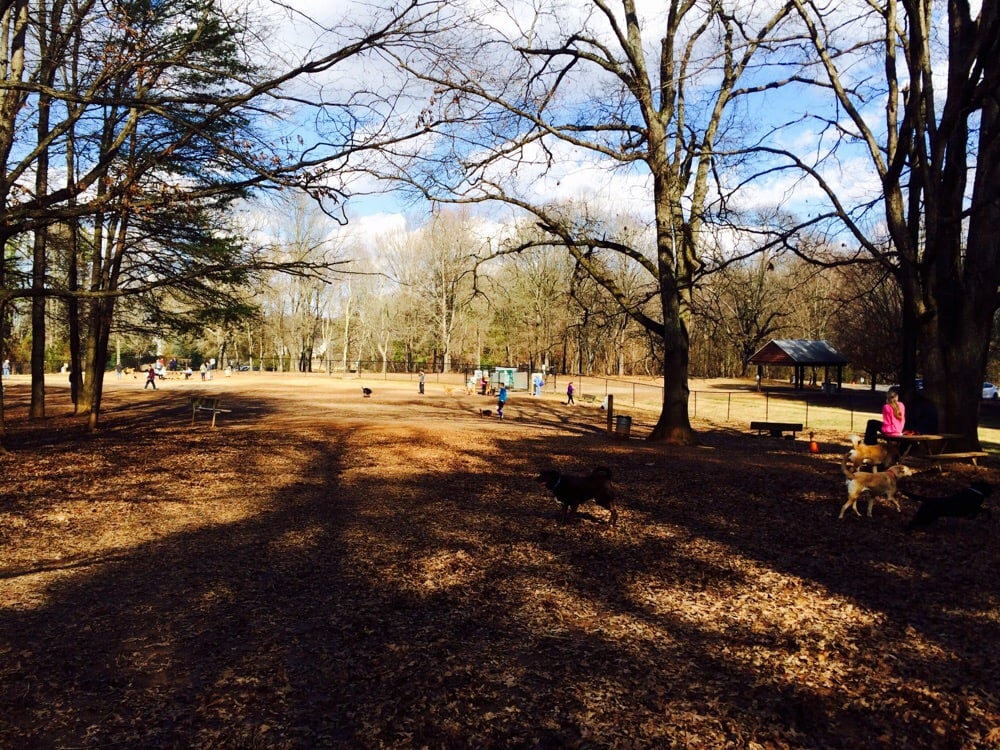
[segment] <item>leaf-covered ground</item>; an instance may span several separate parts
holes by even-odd
[[[997,530],[1000,519],[948,520],[921,534],[903,531],[915,507],[876,505],[873,518],[837,517],[845,493],[838,463],[847,435],[820,435],[822,452],[811,456],[806,443],[703,428],[701,447],[675,448],[607,438],[599,409],[515,395],[504,421],[479,415],[491,402],[434,384],[422,398],[411,384],[377,386],[373,399],[363,399],[356,383],[287,377],[163,384],[155,394],[132,382],[109,384],[102,430],[93,436],[62,408],[67,398],[53,388],[47,420],[26,420],[27,384],[7,386],[7,453],[0,456],[0,748],[25,748],[964,748],[1000,748],[1000,604]],[[572,523],[559,524],[557,506],[532,479],[540,467],[583,473],[598,465],[611,467],[623,508],[618,530],[609,529],[606,512],[591,505]],[[903,481],[925,495],[958,488],[974,474],[997,480],[997,471],[955,465]],[[213,431],[203,415],[193,427],[187,396],[211,391],[230,409]]]

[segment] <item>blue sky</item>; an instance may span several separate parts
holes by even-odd
[[[585,150],[562,144],[555,148],[555,159],[546,173],[523,170],[525,193],[551,200],[584,200],[615,212],[649,214],[650,188],[648,177],[640,170],[627,172]],[[829,132],[823,135],[821,121],[811,116],[834,111],[812,91],[798,86],[761,95],[756,106],[741,113],[744,125],[753,125],[758,131],[775,124],[797,122],[774,135],[768,142],[807,155],[821,154],[829,140]],[[803,215],[823,210],[827,201],[815,186],[792,173],[778,173],[754,183],[739,195],[741,208],[769,208],[781,203]],[[427,212],[399,200],[393,193],[363,195],[351,200],[348,207],[353,233],[372,233],[405,226],[407,216],[411,219]],[[879,188],[868,157],[860,147],[841,148],[838,158],[824,162],[824,175],[848,203],[877,195]],[[334,25],[337,19],[345,17],[358,22],[373,6],[351,1],[294,0],[292,6],[306,14]],[[347,92],[354,86],[380,76],[390,81],[394,72],[372,60],[360,60],[341,65],[324,85]],[[282,24],[284,44],[300,50],[312,46],[314,38],[304,25]],[[641,11],[656,19],[649,28],[662,29],[663,3],[650,0],[638,3]],[[880,61],[861,59],[850,69],[859,84],[864,75],[879,73]],[[867,103],[867,113],[875,130],[880,130],[884,103],[875,95]],[[515,22],[495,12],[498,6],[489,3],[493,19],[512,29]],[[770,10],[768,1],[744,4],[760,13]],[[846,16],[855,11],[855,5],[849,2],[835,6]],[[590,3],[574,0],[559,7],[583,9]],[[405,109],[397,114],[404,121],[417,113]],[[378,187],[359,182],[362,192]],[[647,42],[655,42],[655,34],[650,33]],[[422,101],[417,95],[410,104]]]

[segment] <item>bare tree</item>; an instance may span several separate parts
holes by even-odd
[[[688,374],[691,285],[700,268],[701,233],[715,197],[717,143],[724,130],[737,85],[760,47],[786,15],[786,7],[760,17],[750,17],[744,3],[668,1],[644,18],[633,0],[543,4],[534,15],[523,13],[524,5],[500,1],[494,12],[470,20],[465,30],[466,48],[429,46],[399,57],[401,66],[437,87],[420,118],[430,129],[445,121],[449,137],[411,161],[397,159],[398,173],[434,200],[501,201],[533,216],[549,244],[563,246],[619,303],[626,312],[662,342],[664,386],[662,412],[650,438],[684,444],[697,441],[688,418]],[[654,249],[651,255],[622,241],[576,206],[553,202],[537,184],[562,160],[582,156],[599,160],[626,174],[642,174],[647,180],[640,199],[648,202]],[[655,310],[631,302],[604,269],[601,254],[615,253],[642,270],[657,290]]]
[[[330,233],[330,220],[306,194],[299,192],[278,205],[279,215],[272,226],[275,236],[275,246],[272,251],[275,256],[292,263],[336,269],[346,269],[347,262]],[[288,276],[280,299],[274,302],[289,306],[286,321],[290,326],[287,339],[295,345],[296,367],[300,372],[312,371],[315,347],[322,342],[322,322],[330,315],[332,304],[328,280],[312,274]],[[271,275],[275,282],[282,274],[276,273]]]
[[[187,286],[182,295],[200,300],[239,286],[254,274],[280,269],[299,275],[324,274],[323,265],[279,264],[232,232],[222,238],[226,210],[237,200],[259,189],[293,186],[308,192],[342,221],[343,171],[348,160],[361,162],[366,150],[396,138],[408,139],[422,129],[390,134],[378,124],[391,108],[386,90],[342,91],[328,82],[333,68],[373,55],[377,48],[436,27],[441,4],[407,0],[383,10],[362,26],[310,27],[320,42],[298,60],[280,59],[264,42],[269,36],[249,11],[209,0],[154,4],[39,3],[35,15],[29,2],[3,3],[0,17],[2,56],[0,106],[0,198],[6,206],[0,236],[2,245],[26,234],[36,241],[32,283],[11,289],[12,275],[0,270],[0,304],[19,298],[73,297],[85,301],[87,382],[84,404],[95,429],[115,300],[134,294],[153,304],[158,288]],[[88,276],[78,289],[55,285],[47,273],[47,228],[61,222],[75,228],[77,246],[91,258]],[[320,131],[308,140],[294,137],[295,113],[314,107]],[[63,184],[54,184],[46,164],[61,154],[71,155]],[[45,401],[38,376],[31,413],[40,414]],[[42,348],[45,338],[40,317],[32,342]],[[301,24],[308,21],[279,3],[274,5]],[[41,363],[43,350],[37,348],[32,360]],[[307,94],[306,80],[318,82]]]
[[[510,352],[511,364],[525,364],[533,371],[549,371],[562,359],[560,347],[568,322],[569,285],[572,268],[566,259],[554,253],[550,247],[539,247],[504,256],[489,265],[491,282],[485,287],[494,311],[494,334],[504,352]]]
[[[720,352],[734,351],[738,362],[738,375],[745,376],[752,355],[786,326],[785,322],[790,289],[784,282],[779,265],[781,261],[774,253],[764,253],[738,263],[724,265],[695,295],[695,310],[699,324],[708,326],[712,332],[709,337],[718,360]]]
[[[995,230],[1000,217],[1000,5],[983,1],[977,13],[967,1],[948,2],[945,10],[930,0],[889,0],[883,3],[819,4],[806,0],[793,0],[811,49],[799,72],[788,80],[828,94],[829,106],[824,109],[813,96],[803,118],[820,124],[827,138],[807,153],[770,146],[768,152],[783,157],[826,197],[825,205],[804,223],[839,224],[897,280],[902,298],[902,385],[908,389],[919,369],[925,377],[927,392],[938,406],[941,430],[963,434],[970,445],[977,445],[980,392],[996,312],[1000,303],[1000,238]],[[859,198],[851,185],[840,187],[830,166],[863,153],[877,184]],[[871,102],[881,102],[881,123],[871,116]],[[854,184],[860,176],[854,159]]]
[[[411,303],[417,305],[422,311],[433,346],[441,351],[443,371],[450,371],[457,332],[465,323],[475,291],[475,275],[477,264],[477,254],[481,252],[484,242],[476,234],[468,213],[464,211],[444,211],[435,213],[426,225],[409,237],[397,239],[391,255],[391,273],[395,282],[412,296]]]
[[[833,337],[842,352],[849,358],[854,369],[869,373],[870,387],[874,388],[877,381],[898,375],[899,353],[902,349],[902,297],[896,278],[881,265],[874,263],[859,263],[843,267],[836,272],[839,302],[833,307],[837,334]]]

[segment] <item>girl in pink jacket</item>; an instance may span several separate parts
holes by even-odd
[[[898,391],[894,388],[890,388],[887,393],[885,404],[882,411],[882,433],[886,435],[895,436],[902,435],[905,427],[905,406],[899,399]]]

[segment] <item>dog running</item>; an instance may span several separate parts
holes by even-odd
[[[916,514],[907,526],[907,530],[926,527],[942,517],[957,517],[973,519],[983,513],[989,518],[993,517],[990,509],[983,506],[984,500],[992,494],[992,488],[989,483],[981,480],[975,480],[967,487],[950,495],[939,497],[926,497],[907,492],[902,493],[907,497],[921,503]]]
[[[874,471],[878,471],[878,467],[887,467],[898,462],[899,446],[880,443],[873,445],[866,445],[860,435],[850,435],[852,447],[848,452],[849,460],[852,466],[852,471],[856,472],[864,465],[870,465]]]
[[[850,453],[846,453],[843,458],[842,467],[846,480],[848,499],[842,507],[838,517],[842,519],[847,509],[852,509],[857,515],[861,515],[857,508],[857,502],[867,490],[868,495],[867,516],[871,518],[874,501],[876,496],[884,496],[888,500],[893,503],[897,511],[901,511],[898,499],[897,479],[913,475],[915,471],[909,467],[899,464],[893,466],[883,472],[871,473],[850,471],[848,467],[850,463]]]
[[[578,507],[589,500],[593,500],[600,506],[610,512],[610,526],[616,526],[618,514],[615,504],[610,470],[604,467],[594,468],[589,476],[575,476],[562,473],[556,470],[542,470],[534,480],[549,489],[563,509],[562,520],[566,521],[570,515],[575,514]]]
[[[362,387],[362,390],[363,398],[369,398],[371,397],[373,392],[371,388],[366,387]]]

